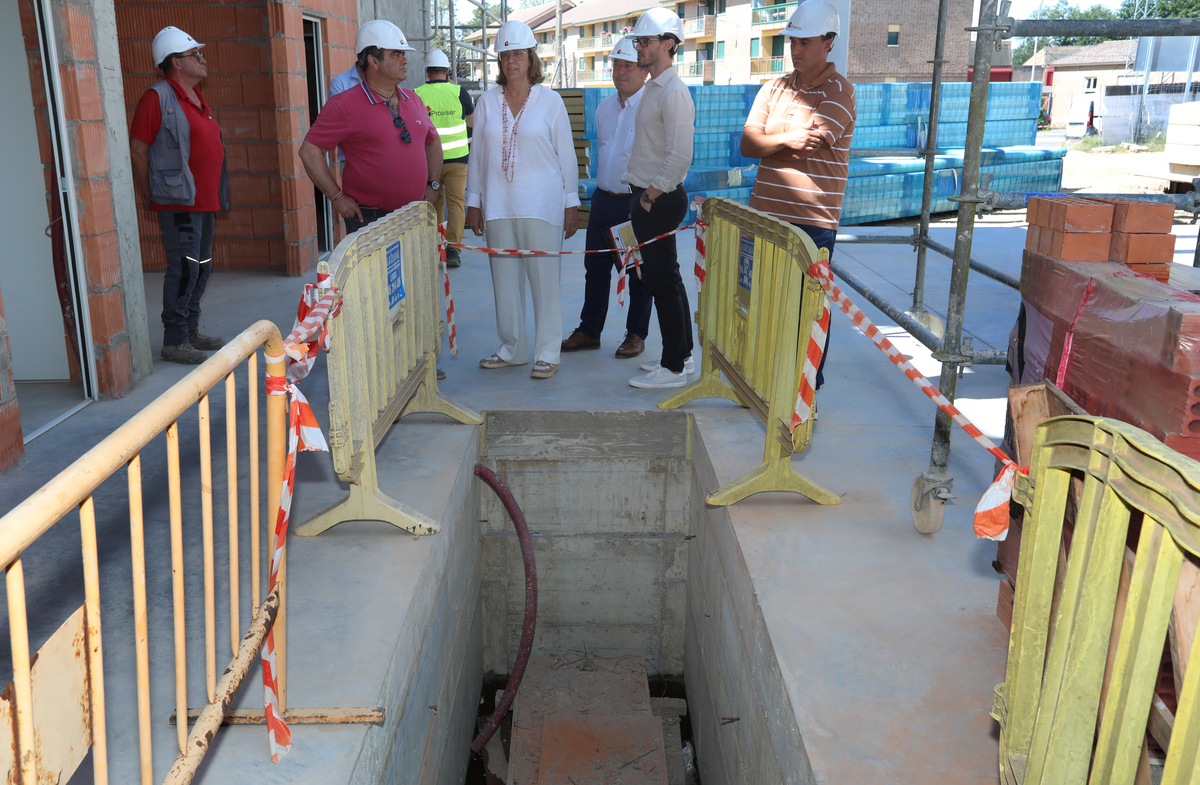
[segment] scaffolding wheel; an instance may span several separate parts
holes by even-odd
[[[919,307],[905,312],[905,314],[911,318],[931,333],[940,340],[944,338],[944,324],[938,316],[930,312],[923,307]]]
[[[935,476],[924,472],[914,480],[910,496],[910,513],[913,524],[917,531],[924,534],[937,533],[942,527],[944,519],[946,501],[951,498],[950,489],[952,478]]]

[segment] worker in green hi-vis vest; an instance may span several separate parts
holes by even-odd
[[[448,76],[450,64],[446,55],[438,50],[432,50],[427,58],[426,67],[427,82],[415,90],[425,103],[441,140],[444,160],[440,185],[434,207],[439,222],[445,220],[447,241],[453,243],[461,243],[463,234],[465,215],[465,197],[470,131],[473,121],[474,106],[466,88],[450,82]],[[459,249],[450,246],[447,250],[447,266],[453,268],[460,267]]]

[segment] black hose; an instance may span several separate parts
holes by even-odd
[[[531,654],[536,624],[537,598],[537,577],[531,536],[520,508],[509,489],[492,470],[481,464],[476,464],[474,474],[486,482],[499,497],[512,519],[518,535],[524,563],[525,579],[525,610],[521,640],[514,666],[504,693],[488,722],[472,743],[471,752],[478,754],[495,733],[513,701],[522,680]]]

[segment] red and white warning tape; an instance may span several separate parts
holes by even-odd
[[[438,226],[439,236],[439,256],[443,278],[444,295],[446,302],[446,319],[449,347],[452,355],[458,355],[458,351],[455,318],[455,310],[448,271],[446,249],[448,245],[446,238],[446,224],[441,222]]]
[[[328,286],[328,275],[319,275],[317,284],[306,284],[292,332],[284,340],[284,355],[267,357],[268,365],[284,361],[288,364],[284,377],[266,376],[266,393],[273,396],[289,395],[289,437],[277,517],[272,540],[268,592],[276,588],[290,517],[290,508],[294,489],[296,457],[299,450],[328,451],[328,445],[311,408],[295,383],[308,375],[320,349],[330,350],[327,320],[340,312],[340,294],[337,289]],[[273,761],[277,762],[292,749],[290,730],[280,711],[274,636],[272,628],[268,633],[261,651],[265,710],[269,747]]]
[[[1028,467],[1019,467],[972,423],[928,380],[904,356],[848,298],[842,290],[833,283],[832,274],[827,262],[817,262],[810,266],[808,273],[820,282],[829,297],[851,320],[912,382],[969,435],[1005,466],[976,511],[975,527],[978,535],[1002,540],[1008,526],[1008,503],[1014,472],[1028,473]],[[998,496],[1004,501],[985,508],[983,503],[996,501]],[[1008,488],[1008,496],[1002,493],[1005,483]],[[1003,529],[996,530],[1002,520]]]
[[[447,241],[443,235],[442,242],[445,246],[486,253],[492,255],[552,255],[607,254],[618,252],[613,249],[565,251],[552,251],[509,249],[498,249],[481,246],[473,246],[462,243],[452,243]],[[693,222],[664,233],[624,250],[627,252],[641,248],[649,244],[674,235],[692,228],[702,222]]]

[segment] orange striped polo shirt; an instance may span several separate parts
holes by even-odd
[[[785,160],[772,156],[761,160],[749,203],[751,207],[789,222],[832,228],[838,226],[848,173],[849,151],[856,117],[854,88],[832,65],[828,64],[811,85],[800,85],[798,71],[762,86],[744,125],[770,135],[805,128],[810,118],[827,139],[826,143],[801,160]],[[778,155],[787,156],[789,151],[783,150]]]

